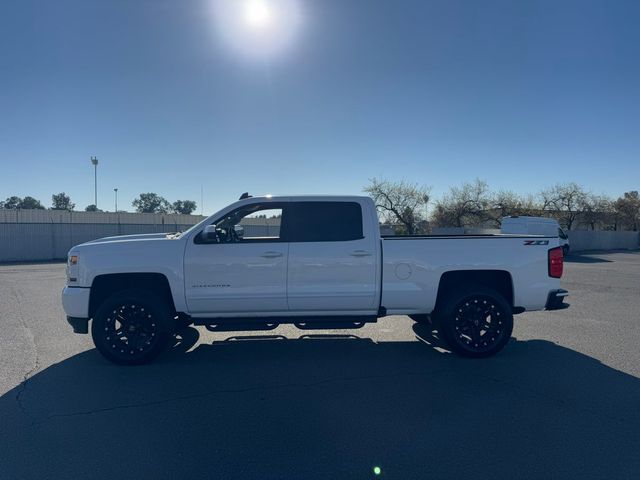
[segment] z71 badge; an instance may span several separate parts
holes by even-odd
[[[524,243],[524,245],[528,246],[529,245],[548,245],[550,241],[546,240],[525,240]]]

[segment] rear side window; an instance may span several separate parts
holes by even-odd
[[[291,242],[321,242],[354,240],[363,238],[362,213],[361,206],[355,202],[295,202],[290,205],[288,213],[286,231],[287,240]]]

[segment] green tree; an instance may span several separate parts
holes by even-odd
[[[622,225],[634,231],[638,231],[640,228],[640,196],[638,191],[632,191],[628,192],[625,192],[622,197],[618,198],[615,202],[614,207]]]
[[[138,213],[168,213],[171,206],[167,200],[155,193],[142,193],[131,203]]]
[[[75,204],[71,202],[70,197],[64,192],[52,195],[52,210],[66,210],[70,211],[75,208]]]
[[[196,201],[186,200],[176,200],[171,206],[171,212],[178,214],[191,214],[196,210],[197,206]]]
[[[41,203],[40,201],[30,196],[25,196],[22,200],[19,205],[18,208],[23,209],[45,209],[45,208]]]
[[[86,207],[85,206],[85,211],[88,212],[102,212],[102,210],[98,209],[95,204],[91,204]]]
[[[11,196],[6,199],[3,203],[3,204],[2,208],[9,209],[16,209],[20,208],[20,204],[22,203],[22,198],[15,196]]]

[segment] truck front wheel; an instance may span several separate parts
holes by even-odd
[[[115,363],[125,365],[136,365],[150,362],[158,356],[166,347],[172,332],[172,316],[166,301],[160,297],[148,291],[136,289],[129,289],[114,293],[101,304],[97,310],[92,322],[92,337],[97,350],[109,360]]]
[[[492,356],[501,350],[507,343],[511,336],[513,328],[513,317],[511,308],[506,300],[495,290],[480,285],[463,287],[449,294],[442,303],[437,316],[437,326],[442,338],[454,352],[462,356],[477,358]]]

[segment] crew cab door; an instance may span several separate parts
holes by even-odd
[[[377,311],[377,288],[378,280],[377,272],[379,245],[379,237],[365,236],[364,232],[375,232],[368,215],[363,223],[362,205],[356,201],[292,201],[289,207],[286,225],[286,234],[289,241],[289,257],[287,287],[289,310],[293,312],[314,311],[327,313],[335,312]]]
[[[281,237],[280,228],[285,210],[284,205],[267,202],[246,205],[235,210],[214,221],[218,232],[213,238],[205,238],[203,231],[189,241],[185,253],[184,269],[186,301],[191,314],[250,314],[254,312],[283,312],[287,310],[286,281],[288,253],[288,245]]]

